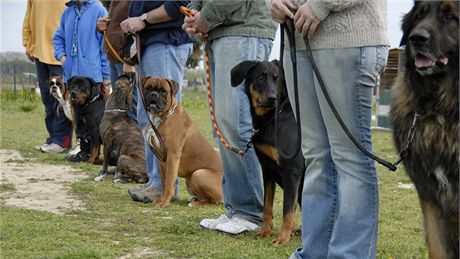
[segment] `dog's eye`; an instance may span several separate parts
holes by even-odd
[[[279,78],[279,76],[278,75],[274,75],[273,79],[275,83],[276,82],[277,82]]]
[[[163,88],[161,88],[160,91],[160,93],[164,94],[165,92],[166,94],[166,90]]]
[[[258,76],[258,80],[260,81],[264,81],[265,79],[265,77],[263,76]]]
[[[445,13],[443,17],[443,20],[447,22],[453,19],[453,17],[452,13],[448,12],[449,13]]]

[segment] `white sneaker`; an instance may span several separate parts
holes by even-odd
[[[226,223],[226,222],[230,221],[230,217],[229,219],[225,214],[223,214],[216,219],[205,219],[201,220],[200,225],[201,226],[207,229],[211,230],[215,230],[217,225],[220,224]]]
[[[254,231],[258,230],[262,227],[260,225],[253,223],[237,215],[233,217],[228,221],[224,223],[218,224],[215,228],[216,230],[224,232],[230,234],[235,234],[233,235],[244,233],[242,232]]]
[[[39,145],[34,147],[35,150],[37,151],[41,151],[41,149],[49,145],[46,143],[45,144]]]
[[[60,145],[53,143],[41,148],[41,151],[45,153],[59,153],[63,152],[67,150],[66,148],[60,146]]]

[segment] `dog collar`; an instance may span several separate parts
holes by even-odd
[[[168,112],[166,115],[158,116],[153,117],[153,123],[155,127],[157,127],[162,123],[166,121],[175,111],[177,107],[177,102]]]
[[[123,113],[128,112],[126,110],[122,109],[114,109],[110,110],[105,110],[104,112],[108,113],[112,112],[119,113]]]

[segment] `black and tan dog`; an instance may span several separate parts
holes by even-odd
[[[239,86],[245,79],[246,92],[250,101],[252,120],[255,133],[251,139],[262,168],[265,192],[263,220],[263,228],[258,235],[262,237],[271,236],[273,231],[273,206],[276,183],[284,189],[283,212],[283,221],[280,234],[272,243],[284,244],[288,242],[294,229],[296,204],[300,202],[303,185],[303,181],[305,170],[305,162],[301,152],[291,160],[287,160],[286,153],[293,154],[298,141],[296,133],[296,121],[288,97],[283,74],[280,70],[278,61],[265,62],[251,61],[244,61],[231,70],[231,83],[233,87]],[[278,129],[275,129],[275,106],[278,97],[279,101],[278,118]],[[282,90],[278,94],[278,89]]]
[[[99,176],[94,179],[100,181],[109,174],[108,169],[111,156],[115,156],[117,169],[116,176],[114,182],[121,181],[122,178],[127,178],[125,181],[133,180],[139,183],[145,183],[148,179],[146,172],[145,161],[145,153],[142,133],[137,124],[129,117],[127,112],[131,105],[132,99],[132,81],[130,77],[123,75],[118,78],[114,90],[107,101],[106,108],[99,127],[103,146],[103,155],[104,157],[103,168]]]
[[[426,237],[430,258],[459,258],[459,138],[459,7],[457,1],[416,1],[414,7],[404,18],[402,27],[403,31],[402,45],[406,45],[405,52],[405,70],[399,74],[396,83],[393,87],[394,103],[391,110],[394,139],[399,152],[406,149],[408,136],[414,134],[413,140],[409,143],[408,154],[403,162],[409,176],[414,183],[419,197],[423,214]],[[416,116],[415,129],[411,130],[413,121]]]
[[[175,97],[179,87],[176,82],[168,79],[149,77],[145,77],[142,83],[144,93],[144,97],[150,117],[157,128],[167,147],[167,160],[160,163],[160,173],[162,178],[163,192],[161,196],[156,202],[156,206],[161,207],[165,207],[169,205],[174,193],[175,184],[177,176],[185,178],[189,192],[195,200],[190,205],[195,206],[210,204],[219,204],[223,202],[222,184],[223,172],[219,158],[216,152],[210,144],[206,141],[183,108],[178,102]],[[150,131],[150,125],[148,124],[144,132],[151,143],[159,141],[151,134],[145,133]]]
[[[57,114],[60,114],[60,109],[62,108],[66,117],[71,121],[74,121],[71,105],[70,100],[70,96],[66,85],[63,80],[64,79],[60,76],[53,76],[48,80],[49,92],[50,90],[50,95],[54,98],[59,102],[59,106],[57,108]]]
[[[80,131],[81,135],[81,148],[82,152],[89,153],[89,158],[87,162],[95,164],[99,164],[102,162],[99,159],[101,140],[99,132],[100,123],[103,116],[106,102],[100,90],[100,88],[91,78],[77,76],[69,79],[67,83],[70,94],[71,101],[75,116],[77,135]]]

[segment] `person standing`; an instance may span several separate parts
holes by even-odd
[[[100,2],[95,0],[73,0],[66,3],[67,7],[62,14],[60,24],[53,37],[54,55],[60,62],[64,71],[64,83],[74,76],[85,76],[93,79],[102,92],[108,95],[110,87],[110,67],[105,53],[102,49],[103,43],[103,35],[96,30],[97,22],[99,18],[107,16],[107,12]],[[77,122],[76,136],[80,139],[81,152],[67,158],[68,161],[75,162],[87,162],[90,156],[90,143],[89,134],[85,127],[80,127],[79,118],[74,118]]]
[[[388,49],[386,12],[387,8],[385,0],[335,1],[313,0],[304,1],[276,0],[268,1],[273,20],[282,23],[289,18],[294,19],[296,34],[299,104],[301,117],[302,151],[305,158],[306,168],[302,198],[302,247],[293,253],[291,258],[375,258],[376,252],[378,217],[378,186],[374,162],[355,147],[346,135],[331,111],[322,93],[307,53],[303,37],[308,37],[315,61],[322,75],[332,101],[352,133],[367,150],[372,150],[371,131],[372,93],[378,77],[383,70],[387,61]],[[284,53],[285,72],[290,100],[294,98],[293,71],[288,48]]]
[[[35,0],[28,0],[23,24],[22,41],[25,51],[27,57],[31,62],[35,63],[41,98],[45,108],[45,123],[48,134],[44,144],[35,147],[35,149],[46,153],[58,153],[66,151],[71,148],[72,130],[72,126],[71,121],[64,116],[63,111],[57,111],[59,103],[56,99],[51,96],[47,82],[50,77],[63,75],[63,71],[58,60],[54,58],[53,53],[52,38],[55,31],[59,25],[59,18],[65,7],[66,0],[49,0],[45,1]]]
[[[128,13],[130,4],[130,0],[123,0],[119,1],[111,0],[109,7],[109,16],[98,19],[97,28],[101,33],[106,33],[107,39],[105,41],[103,49],[110,63],[110,75],[111,85],[115,87],[118,77],[124,74],[135,74],[135,68],[121,62],[113,52],[109,44],[112,46],[115,51],[122,49],[125,38],[125,34],[120,27],[121,22],[128,18]],[[136,121],[137,96],[135,93],[135,88],[133,88],[133,99],[131,108],[128,112],[129,117],[135,121]]]
[[[177,82],[180,89],[176,95],[177,101],[181,100],[182,85],[185,65],[188,58],[192,51],[192,40],[181,28],[184,15],[180,11],[180,6],[186,6],[189,1],[131,1],[129,12],[129,18],[123,21],[120,25],[124,32],[134,34],[139,32],[141,40],[141,65],[142,69],[141,74],[143,77],[150,76],[163,77],[171,79]],[[155,201],[161,196],[162,190],[162,183],[160,174],[158,161],[150,149],[147,141],[145,139],[146,165],[149,181],[146,185],[130,187],[128,191],[134,201],[138,201],[147,203]],[[142,101],[138,101],[137,106],[137,120],[141,129],[144,129],[147,125],[148,118]],[[175,191],[174,200],[178,200],[179,185],[179,181],[177,181]],[[141,100],[139,91],[137,90],[138,100]]]
[[[192,37],[200,37],[207,36],[207,46],[211,76],[212,94],[215,104],[214,108],[218,125],[231,145],[243,150],[252,137],[252,123],[249,101],[245,92],[244,83],[235,88],[231,87],[230,72],[233,67],[245,60],[267,60],[271,50],[276,31],[276,24],[270,20],[268,11],[263,1],[235,1],[225,0],[191,1],[190,7],[194,13],[193,17],[186,18],[183,27]],[[259,229],[262,223],[263,201],[263,190],[260,167],[257,157],[253,149],[248,150],[244,157],[226,149],[222,143],[216,138],[220,151],[220,155],[224,170],[223,185],[225,213],[216,219],[204,219],[199,223],[202,227],[213,230],[217,230],[233,234],[238,234]]]

